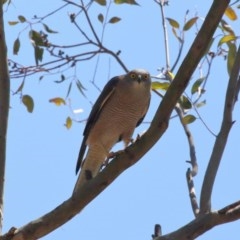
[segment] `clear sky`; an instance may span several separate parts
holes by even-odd
[[[75,73],[86,89],[87,100],[74,86],[68,98],[73,109],[83,109],[83,113],[74,115],[68,106],[56,106],[48,101],[55,97],[65,97],[70,79],[62,84],[56,84],[53,80],[59,80],[61,73],[46,76],[39,82],[39,74],[27,78],[22,93],[31,95],[36,103],[32,114],[27,112],[18,95],[11,95],[11,106],[9,120],[5,197],[4,230],[8,231],[12,226],[19,227],[51,210],[68,198],[76,181],[75,166],[82,138],[84,123],[75,122],[69,131],[64,127],[65,117],[70,116],[79,121],[87,118],[93,101],[94,102],[100,92],[91,84],[97,59],[95,57],[92,61],[79,63]],[[134,239],[143,240],[150,239],[155,223],[162,224],[163,234],[173,231],[186,224],[194,218],[190,204],[185,176],[186,171],[189,166],[185,161],[190,159],[187,140],[178,118],[172,118],[168,129],[160,141],[135,165],[126,171],[78,215],[72,220],[44,238],[44,240],[83,239]],[[104,44],[114,51],[122,50],[120,57],[129,69],[145,68],[154,76],[159,74],[158,69],[166,66],[160,10],[154,1],[138,1],[142,6],[112,6],[108,17],[117,16],[122,19],[119,23],[106,26],[104,37]],[[5,13],[7,43],[9,58],[26,65],[34,65],[33,49],[28,38],[28,29],[24,30],[26,25],[9,26],[6,22],[16,20],[19,14],[32,21],[33,15],[42,16],[64,4],[60,1],[24,1],[14,0]],[[212,209],[219,209],[239,199],[240,194],[239,181],[240,157],[239,138],[239,103],[234,114],[235,123],[232,129],[216,180],[212,200]],[[223,105],[228,77],[223,56],[215,59],[204,97],[207,101],[207,105],[198,110],[210,130],[217,134],[221,123]],[[215,138],[206,128],[201,121],[197,120],[189,126],[194,138],[200,173],[194,178],[197,196],[199,197],[204,174],[212,149]],[[82,37],[69,20],[69,15],[73,12],[77,13],[77,8],[64,9],[46,20],[50,28],[59,32],[51,37],[52,42],[65,45],[79,43]],[[211,3],[207,1],[186,0],[184,1],[169,1],[169,5],[166,9],[166,16],[178,20],[182,27],[185,13],[189,10],[188,18],[199,16],[199,27]],[[125,72],[110,56],[104,55],[100,59],[95,80],[97,85],[102,88],[109,78]],[[218,240],[235,239],[239,236],[240,222],[231,223],[216,227],[199,238],[203,240],[218,239]],[[152,93],[152,102],[144,123],[134,133],[141,133],[147,129],[161,99]],[[94,4],[90,13],[97,31],[100,35],[103,25],[96,19],[99,13],[105,14],[107,8]],[[172,65],[178,53],[178,44],[168,24],[170,51],[170,62]],[[197,33],[194,28],[185,35],[186,42],[183,51],[183,58]],[[12,46],[20,31],[21,46],[18,56],[12,55]],[[21,83],[22,79],[11,79],[11,91],[15,92]],[[199,71],[192,76],[193,81],[199,78]],[[81,22],[83,28],[88,32],[86,22]],[[41,25],[32,25],[33,29],[39,30]],[[66,73],[70,76],[74,74],[71,70]],[[116,149],[121,149],[123,145],[119,144]]]

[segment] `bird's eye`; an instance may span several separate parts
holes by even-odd
[[[135,73],[131,73],[130,76],[133,80],[136,76],[136,74]]]
[[[146,74],[144,74],[143,77],[146,81],[148,79],[148,75]]]

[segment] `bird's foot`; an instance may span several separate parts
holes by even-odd
[[[132,138],[130,142],[132,144],[138,141],[139,139],[140,141],[141,135],[139,134],[138,133],[136,139],[134,139]]]
[[[119,155],[124,152],[124,150],[120,150],[116,152],[110,152],[107,157],[106,160],[102,163],[101,170],[102,168],[107,166],[110,160],[111,159]]]
[[[124,152],[124,150],[120,150],[116,152],[110,152],[108,155],[107,159],[110,159],[115,157],[119,155]]]

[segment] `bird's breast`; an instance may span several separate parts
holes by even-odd
[[[125,141],[126,139],[130,139],[132,135],[138,121],[144,115],[148,105],[149,97],[150,93],[141,88],[137,89],[126,89],[125,87],[124,91],[118,90],[114,92],[114,97],[110,98],[103,108],[100,114],[98,119],[93,127],[90,132],[87,140],[87,144],[93,144],[100,143],[105,146],[107,152],[112,148],[112,147],[120,138]],[[138,88],[137,84],[135,88]]]

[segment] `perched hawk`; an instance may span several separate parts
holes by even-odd
[[[77,173],[81,166],[81,170],[74,189],[74,192],[88,180],[96,176],[105,160],[108,156],[111,149],[117,142],[122,140],[127,148],[131,140],[135,128],[143,121],[149,106],[150,100],[151,81],[150,74],[145,70],[137,69],[131,71],[124,75],[114,77],[107,83],[94,105],[88,119],[83,135],[84,136],[77,161],[76,172]],[[83,160],[86,148],[88,148],[87,153],[84,160]]]

